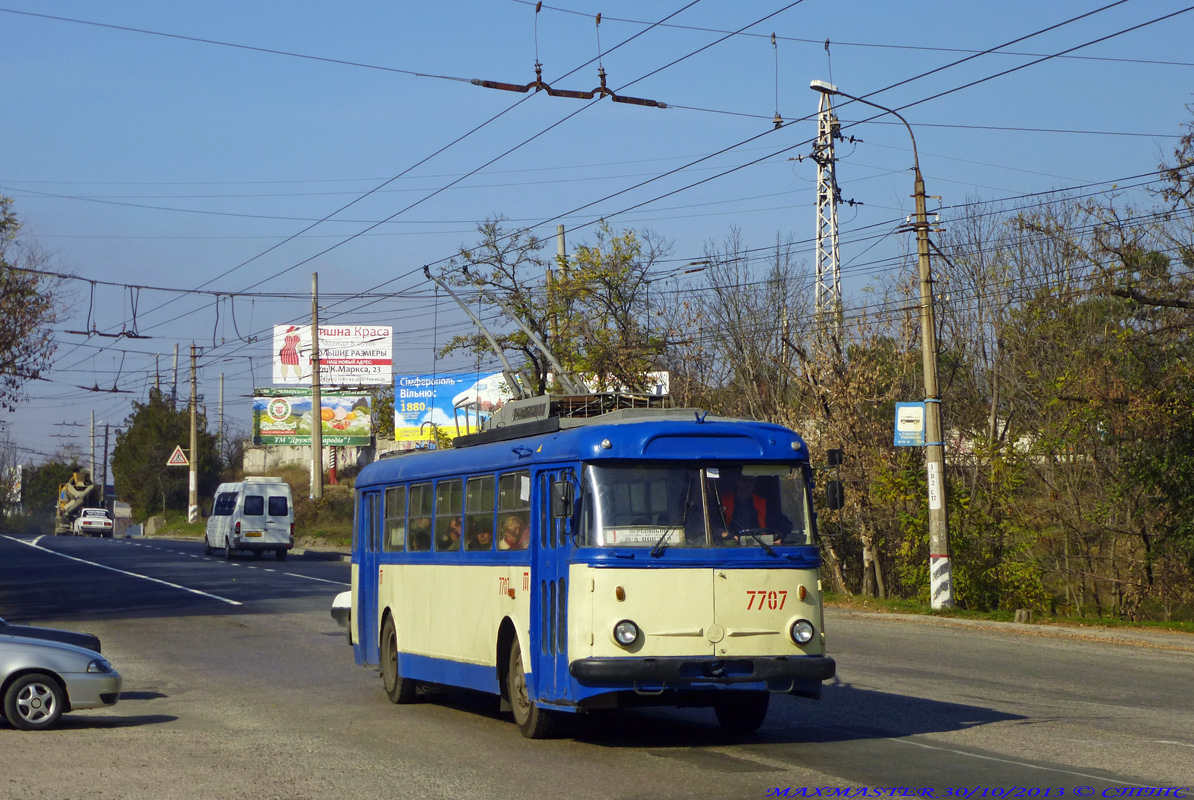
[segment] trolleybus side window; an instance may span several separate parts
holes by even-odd
[[[414,552],[430,550],[432,519],[432,486],[429,482],[410,486],[409,491],[409,518],[407,542],[407,549]]]
[[[498,550],[525,550],[529,543],[530,511],[530,496],[531,482],[528,470],[500,475],[498,486]]]
[[[436,486],[435,527],[436,551],[459,551],[462,546],[462,519],[463,481],[458,478],[439,481]]]
[[[405,543],[406,519],[406,486],[389,487],[385,490],[384,511],[384,535],[383,546],[385,551],[400,551],[404,549]]]
[[[367,532],[360,523],[364,502],[364,494],[358,494],[354,488],[353,493],[354,500],[353,507],[353,516],[354,548],[357,552],[365,550],[365,543]]]
[[[465,546],[467,550],[474,551],[493,550],[494,543],[495,478],[491,475],[468,478],[466,489],[465,510]]]

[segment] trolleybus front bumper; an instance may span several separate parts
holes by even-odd
[[[685,657],[639,658],[592,658],[573,661],[569,667],[570,675],[582,684],[593,686],[627,684],[639,684],[714,683],[719,684],[790,681],[801,683],[826,681],[833,678],[836,670],[835,660],[830,657],[801,656],[797,657],[771,657],[708,659]]]

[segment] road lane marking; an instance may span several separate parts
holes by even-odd
[[[1114,779],[1076,771],[1037,765],[1022,761],[978,754],[952,748],[937,746],[915,741],[905,738],[886,738],[886,741],[914,746],[926,749],[940,751],[973,758],[1018,766],[1036,770],[1061,773],[1095,781],[1103,781],[1128,786],[1134,786],[1138,783],[1121,781]],[[824,731],[836,733],[845,732],[855,735],[862,739],[874,738],[873,736],[853,731],[843,727],[834,729],[817,726],[810,726]]]
[[[133,577],[138,578],[214,599],[236,606],[240,606],[244,603],[206,592],[145,575],[120,569],[57,552],[30,542],[27,542],[5,534],[4,538],[26,545],[63,558]]]
[[[282,573],[282,574],[293,577],[301,578],[343,586],[351,586],[351,584],[343,582],[323,579],[299,574],[291,573]]]

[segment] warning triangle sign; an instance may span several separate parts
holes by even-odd
[[[189,462],[181,446],[179,444],[175,449],[167,462],[167,466],[188,466]]]

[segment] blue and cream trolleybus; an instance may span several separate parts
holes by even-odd
[[[815,699],[836,668],[825,649],[820,572],[808,447],[786,427],[663,407],[666,397],[608,395],[544,396],[512,401],[501,408],[484,431],[457,439],[455,447],[384,458],[362,470],[357,478],[349,633],[357,664],[380,669],[385,692],[394,703],[412,702],[420,685],[462,687],[498,695],[526,737],[545,737],[561,714],[648,705],[712,707],[725,731],[742,736],[761,726],[773,692]]]

